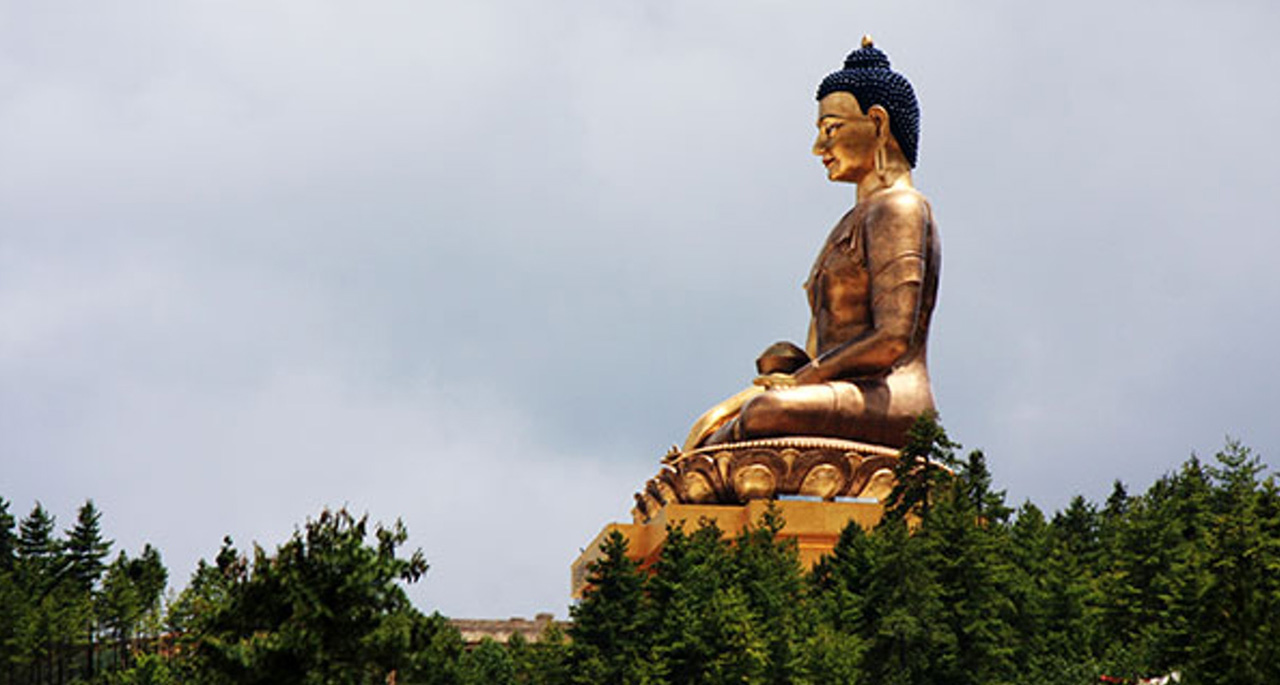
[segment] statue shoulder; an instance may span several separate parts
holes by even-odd
[[[888,221],[893,222],[926,223],[931,221],[931,210],[927,197],[913,188],[907,187],[887,190],[868,200],[867,217],[870,223]]]
[[[869,251],[884,259],[889,255],[920,251],[921,244],[931,242],[936,231],[930,206],[925,196],[911,188],[895,188],[878,194],[867,201],[866,219],[862,228]]]

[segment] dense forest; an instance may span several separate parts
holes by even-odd
[[[424,683],[808,683],[951,684],[1131,682],[1176,674],[1182,683],[1280,684],[1280,492],[1249,449],[1230,441],[1209,463],[1193,457],[1136,496],[1119,484],[1101,505],[1078,498],[1050,517],[1030,502],[1013,509],[996,489],[981,451],[961,458],[938,424],[925,421],[914,429],[884,521],[871,532],[850,525],[832,553],[810,571],[801,570],[794,545],[776,535],[785,522],[772,510],[751,530],[729,535],[705,523],[673,528],[653,569],[636,568],[619,536],[606,540],[586,597],[570,609],[572,624],[563,634],[554,626],[537,642],[483,643],[469,650],[446,618],[414,609],[402,588],[428,572],[422,552],[403,553],[408,534],[402,525],[374,526],[344,510],[322,512],[275,549],[238,550],[228,538],[211,562],[201,562],[180,594],[165,596],[168,574],[156,549],[112,555],[92,501],[80,508],[74,525],[59,534],[54,517],[38,504],[19,521],[0,498],[0,685],[63,683]]]

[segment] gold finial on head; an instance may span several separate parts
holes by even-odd
[[[861,47],[866,48],[875,46],[872,38],[871,34],[864,34],[861,40]]]

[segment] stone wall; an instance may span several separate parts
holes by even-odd
[[[479,644],[483,639],[488,638],[500,643],[507,643],[511,636],[518,633],[526,642],[537,642],[550,625],[555,624],[567,631],[570,624],[566,621],[555,621],[552,613],[538,613],[533,620],[517,617],[506,619],[450,619],[450,623],[461,633],[464,643],[469,647]]]

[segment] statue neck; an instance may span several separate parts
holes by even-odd
[[[871,196],[883,190],[907,188],[913,188],[912,179],[909,165],[904,160],[900,163],[890,162],[884,172],[880,173],[873,171],[866,174],[856,185],[856,202],[860,203]]]

